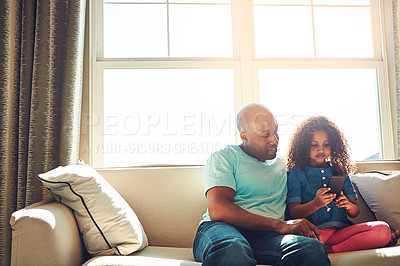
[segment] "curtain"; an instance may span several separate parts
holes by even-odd
[[[400,101],[399,103],[400,95],[400,4],[398,0],[394,0],[392,3],[393,13],[393,32],[394,36],[395,64],[395,84],[396,88],[397,106],[397,158],[400,158]]]
[[[48,198],[50,194],[44,190],[37,177],[39,173],[48,171],[60,165],[75,163],[78,159],[81,99],[85,9],[85,0],[0,0],[0,153],[0,265],[10,265],[11,230],[9,220],[11,213],[32,203]]]

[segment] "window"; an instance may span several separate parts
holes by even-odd
[[[384,8],[381,0],[160,0],[100,0],[91,2],[92,78],[92,112],[90,116],[91,141],[88,148],[94,167],[116,167],[140,165],[202,165],[212,152],[240,141],[236,132],[236,112],[247,103],[258,102],[265,104],[275,114],[279,126],[280,142],[279,153],[284,154],[292,131],[299,121],[310,115],[327,115],[344,131],[352,149],[351,158],[355,160],[394,158],[393,132],[391,120],[388,60],[385,44],[390,38],[384,30]]]

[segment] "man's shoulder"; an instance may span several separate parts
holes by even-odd
[[[277,155],[274,159],[270,161],[269,165],[273,166],[275,168],[286,169],[286,157],[285,157],[281,155]]]
[[[229,145],[225,146],[222,150],[221,148],[219,151],[216,152],[232,153],[238,153],[240,149],[239,145]]]
[[[214,167],[218,166],[222,164],[226,164],[233,165],[238,159],[238,149],[237,151],[238,145],[228,145],[228,146],[212,153],[209,157],[206,163],[206,166],[214,166]]]
[[[281,164],[286,164],[287,159],[286,158],[286,157],[281,155],[277,155],[275,159],[275,162]]]
[[[226,157],[226,156],[230,157],[233,156],[237,156],[237,155],[239,152],[240,147],[237,145],[227,145],[227,146],[219,150],[214,152],[211,156],[212,157],[217,157],[221,156]]]

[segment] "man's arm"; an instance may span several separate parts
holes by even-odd
[[[208,210],[211,220],[216,221],[221,221],[239,227],[246,229],[260,231],[273,231],[282,234],[295,234],[314,238],[321,240],[319,232],[315,225],[314,225],[305,219],[301,219],[286,221],[281,221],[271,218],[265,217],[251,213],[245,210],[233,203],[234,197],[234,190],[230,188],[221,186],[211,188],[207,192],[207,196]]]

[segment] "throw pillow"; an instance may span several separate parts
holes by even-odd
[[[87,250],[90,254],[97,255],[126,255],[142,249],[148,245],[147,237],[136,215],[125,200],[120,195],[99,173],[89,166],[81,163],[77,165],[61,166],[43,174],[39,174],[39,178],[45,187],[47,187],[58,201],[68,206],[73,210]]]
[[[399,192],[400,188],[400,172],[393,172],[389,174],[375,172],[373,173],[358,173],[351,176],[351,180],[357,185],[360,193],[369,207],[375,215],[377,219],[387,222],[393,230],[400,230],[400,196]]]

